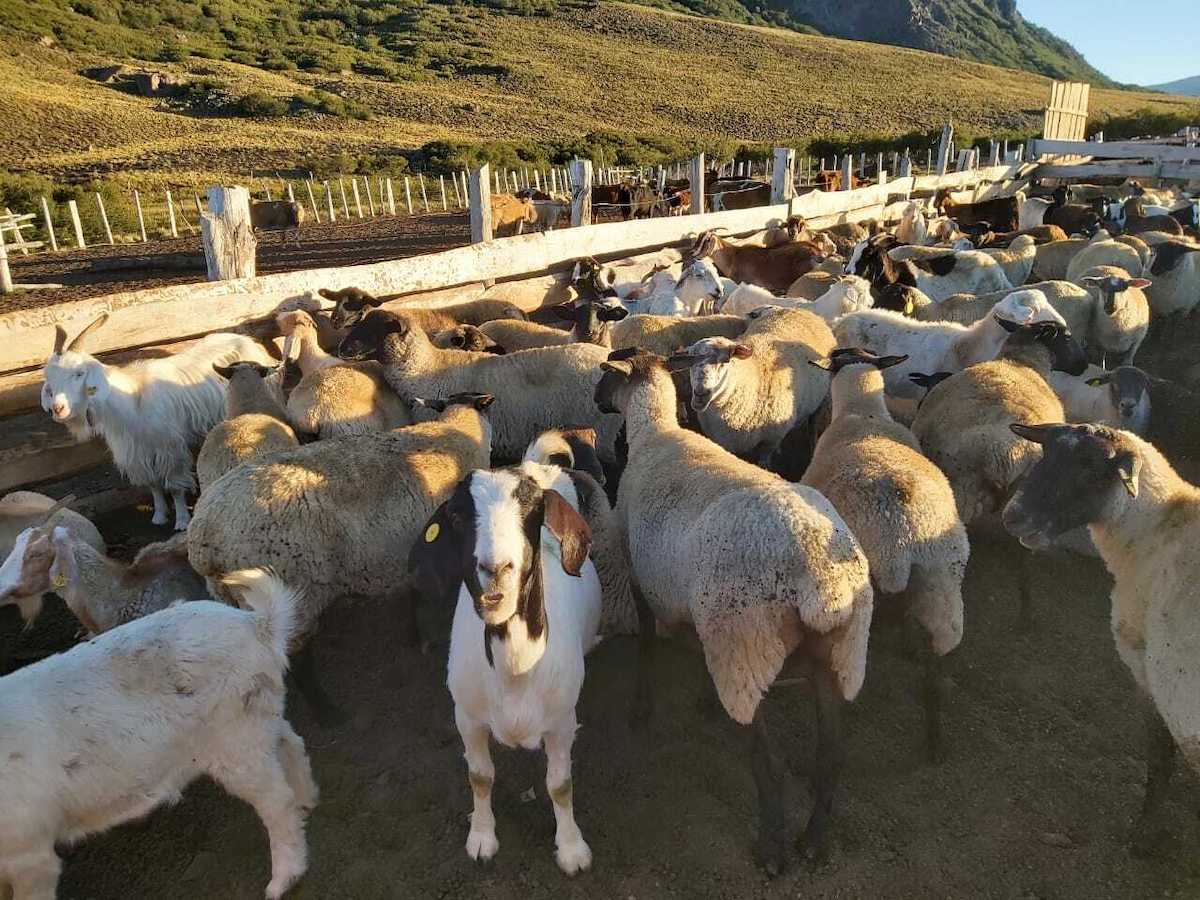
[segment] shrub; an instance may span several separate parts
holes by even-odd
[[[310,110],[317,113],[346,118],[365,120],[371,118],[371,112],[369,108],[356,101],[338,96],[325,91],[316,90],[309,93],[296,94],[293,98],[293,107],[299,110]]]
[[[261,91],[254,91],[238,99],[234,107],[236,114],[247,117],[262,118],[277,117],[287,115],[289,111],[288,104],[283,100]]]

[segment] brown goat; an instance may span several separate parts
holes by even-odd
[[[811,271],[825,259],[825,254],[814,244],[802,241],[793,242],[772,248],[749,245],[736,245],[726,241],[710,231],[700,234],[690,251],[692,258],[711,258],[719,273],[735,281],[751,283],[765,288],[777,295],[782,295],[797,278]]]
[[[987,223],[993,229],[1000,232],[1014,231],[1018,226],[1018,205],[1016,197],[1000,198],[973,203],[959,204],[950,199],[950,189],[942,188],[935,195],[934,206],[938,214],[955,220],[961,229],[968,225]]]

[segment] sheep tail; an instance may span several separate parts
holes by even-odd
[[[278,658],[282,669],[287,668],[287,647],[295,628],[294,612],[303,592],[290,587],[269,568],[254,568],[228,573],[219,580],[222,585],[236,592],[241,597],[241,604],[257,614],[256,631],[261,644]]]

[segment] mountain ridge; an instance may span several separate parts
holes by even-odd
[[[1147,86],[1149,90],[1159,91],[1170,94],[1200,97],[1200,75],[1161,84]]]

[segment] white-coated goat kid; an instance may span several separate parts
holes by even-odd
[[[154,525],[168,523],[166,492],[173,496],[176,530],[186,530],[190,519],[186,495],[196,489],[191,451],[224,416],[224,383],[216,376],[212,365],[226,365],[238,360],[272,363],[262,346],[244,335],[212,334],[172,357],[137,361],[123,366],[109,366],[81,350],[84,338],[109,318],[105,312],[68,343],[65,329],[56,325],[56,342],[43,370],[42,407],[81,440],[98,435],[106,442],[118,469],[134,485],[150,488],[154,499]]]
[[[54,900],[61,865],[54,844],[74,842],[145,815],[161,804],[177,801],[186,785],[206,773],[254,808],[268,831],[273,869],[265,896],[278,900],[306,870],[305,813],[316,804],[317,792],[303,743],[283,717],[286,647],[292,626],[294,592],[265,570],[246,570],[224,579],[243,597],[249,611],[207,601],[177,605],[122,626],[0,679],[0,876],[0,896],[15,895],[16,900]]]
[[[516,468],[474,471],[459,484],[450,500],[434,513],[414,551],[419,566],[430,565],[459,582],[448,663],[448,685],[455,703],[455,720],[464,745],[474,803],[466,849],[471,858],[485,862],[499,850],[491,799],[495,772],[488,745],[492,736],[505,745],[536,749],[543,744],[547,755],[546,785],[556,818],[556,860],[568,876],[591,867],[592,855],[573,816],[571,751],[577,726],[576,706],[584,677],[584,655],[595,643],[601,610],[601,585],[590,557],[591,531],[578,511],[579,500],[572,481],[560,468],[527,462]]]

